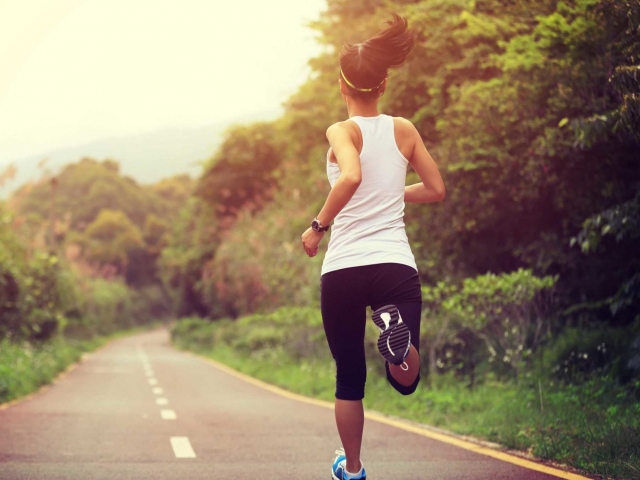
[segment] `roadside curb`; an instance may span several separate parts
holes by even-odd
[[[560,469],[569,467],[562,466],[554,467],[530,457],[525,457],[525,453],[510,451],[497,444],[476,439],[472,437],[458,435],[441,429],[372,411],[365,410],[365,418],[438,441],[531,470],[543,473],[567,480],[592,480],[580,474]],[[185,350],[177,349],[182,352],[209,363],[216,368],[241,380],[285,398],[333,410],[333,403],[304,396],[278,387],[240,372],[224,364],[203,355]]]

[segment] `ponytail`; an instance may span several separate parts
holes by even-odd
[[[367,99],[372,99],[380,96],[380,90],[390,68],[399,67],[413,48],[415,39],[415,32],[409,29],[407,20],[393,12],[393,19],[386,22],[389,26],[378,34],[360,44],[345,44],[340,54],[341,77],[348,87],[351,96]]]

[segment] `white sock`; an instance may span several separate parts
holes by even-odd
[[[349,478],[355,478],[359,477],[362,474],[363,468],[362,464],[360,470],[356,473],[352,473],[347,471],[345,466],[345,473],[348,479]]]

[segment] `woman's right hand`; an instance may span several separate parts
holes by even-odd
[[[325,232],[318,232],[314,231],[310,226],[301,236],[302,244],[305,251],[309,257],[314,257],[318,252],[318,246],[323,237]]]

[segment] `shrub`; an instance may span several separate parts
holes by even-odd
[[[68,341],[61,338],[56,338],[46,342],[39,342],[33,343],[25,342],[17,343],[6,340],[0,340],[0,404],[30,393],[39,387],[49,382],[61,371],[71,363],[79,359],[83,351],[94,348],[101,342],[97,340],[89,342],[80,342]]]
[[[187,346],[197,349],[204,349],[212,347],[214,343],[214,331],[223,321],[215,322],[219,325],[215,325],[209,320],[197,317],[184,318],[177,322],[175,324],[171,330],[171,337],[173,342],[177,345],[183,348]]]
[[[213,348],[221,344],[227,345],[248,355],[262,355],[277,350],[285,350],[292,359],[315,358],[327,358],[329,351],[324,335],[320,313],[317,308],[303,307],[285,307],[268,314],[256,314],[244,317],[236,321],[226,319],[212,322],[198,318],[188,318],[180,320],[172,329],[172,337],[179,346],[193,346],[204,349]]]
[[[602,328],[587,330],[583,328],[567,328],[552,342],[543,350],[543,364],[545,369],[550,370],[554,378],[567,383],[578,383],[587,380],[594,374],[609,376],[620,383],[628,383],[633,379],[639,378],[640,368],[636,367],[634,361],[636,350],[635,343],[640,337],[640,323],[636,323],[629,328],[622,329]]]
[[[0,217],[0,337],[20,339],[45,340],[64,328],[67,321],[65,314],[77,300],[77,292],[67,265],[57,256],[41,250],[28,252],[8,228],[11,219],[7,217]]]
[[[468,330],[485,343],[489,354],[486,360],[510,367],[517,380],[526,364],[527,359],[540,344],[550,314],[551,296],[558,277],[535,277],[530,270],[520,269],[512,273],[497,275],[490,273],[473,278],[466,278],[461,286],[451,285],[442,282],[434,287],[425,287],[422,292],[425,299],[424,310],[428,323],[425,333],[429,347],[430,371],[435,374],[435,350],[444,347],[445,343],[454,341]]]

